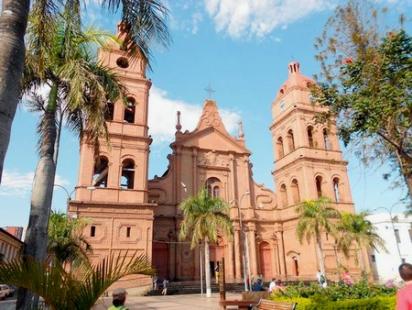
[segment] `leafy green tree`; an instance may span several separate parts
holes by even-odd
[[[90,264],[84,264],[71,268],[69,272],[64,269],[60,262],[56,260],[41,262],[33,259],[17,260],[8,263],[0,264],[0,282],[28,289],[33,293],[42,297],[48,309],[59,310],[79,310],[92,309],[100,296],[114,283],[125,276],[133,274],[153,275],[153,271],[150,264],[144,255],[134,254],[130,256],[127,252],[111,256],[105,259],[95,266],[90,266]]]
[[[69,218],[66,213],[52,212],[50,217],[48,231],[48,253],[51,259],[56,259],[64,267],[68,264],[78,264],[82,262],[87,262],[88,260],[87,254],[91,252],[92,248],[83,235],[83,228],[87,225],[87,221],[83,218],[79,219],[75,218]]]
[[[378,160],[385,162],[390,161],[403,178],[408,189],[410,199],[412,194],[412,41],[412,37],[401,28],[389,31],[383,27],[384,22],[380,17],[386,12],[377,10],[369,1],[352,0],[336,8],[334,15],[329,20],[322,35],[315,44],[319,51],[316,57],[321,65],[321,74],[317,78],[320,86],[313,88],[314,100],[330,109],[318,117],[319,121],[326,122],[332,117],[337,119],[339,134],[345,144],[349,144],[355,147],[366,164]],[[385,178],[390,176],[386,173]]]
[[[334,221],[340,217],[340,213],[331,206],[330,199],[323,197],[316,200],[307,200],[303,202],[296,207],[296,212],[298,215],[298,222],[296,230],[298,239],[302,243],[304,238],[309,243],[314,240],[316,247],[316,251],[317,259],[319,263],[320,271],[326,276],[324,257],[322,246],[322,234],[326,233],[335,234]]]
[[[102,45],[109,39],[108,35],[91,29],[83,32],[77,23],[75,12],[80,16],[80,6],[77,11],[66,6],[60,17],[51,17],[47,29],[43,29],[42,22],[38,12],[39,8],[35,6],[30,17],[28,32],[28,45],[23,82],[24,93],[33,94],[33,99],[29,103],[30,109],[38,113],[40,119],[38,127],[39,139],[39,160],[36,168],[32,190],[30,215],[23,252],[23,256],[29,256],[39,261],[44,261],[47,254],[48,223],[51,207],[58,156],[61,128],[64,123],[77,132],[82,139],[88,139],[96,145],[99,137],[107,137],[107,132],[105,120],[105,113],[107,109],[107,101],[123,100],[126,91],[114,73],[97,61],[92,52],[92,47],[96,44]],[[46,100],[37,94],[38,89],[47,87],[51,89]],[[24,294],[21,290],[18,305],[25,300],[26,307],[31,297],[23,298]],[[47,36],[47,45],[45,42],[42,36]],[[38,31],[47,31],[40,35]],[[85,130],[86,135],[82,136]]]
[[[80,25],[80,15],[76,14],[82,2],[85,7],[88,2],[79,0],[3,0],[0,10],[0,78],[1,82],[0,87],[0,184],[4,160],[9,143],[11,128],[20,95],[21,87],[20,82],[24,66],[25,46],[24,42],[25,34],[30,8],[37,21],[37,46],[45,50],[52,47],[53,19],[61,10],[62,4],[72,11],[67,16],[77,17],[73,20],[78,28]],[[104,0],[100,2],[102,7],[107,9],[111,13],[121,12],[121,22],[126,25],[130,34],[129,38],[145,58],[150,59],[151,49],[155,42],[167,46],[170,40],[167,26],[165,22],[168,12],[162,0]],[[125,49],[128,42],[124,42]],[[31,46],[26,50],[30,51]]]
[[[366,265],[365,259],[362,250],[381,249],[386,251],[384,241],[376,232],[372,223],[365,218],[368,215],[365,211],[358,214],[343,212],[337,224],[337,243],[338,249],[342,251],[348,258],[353,247],[353,244],[355,244],[356,259],[359,264],[362,271],[365,271]]]
[[[191,243],[191,249],[193,249],[203,241],[204,242],[205,256],[206,290],[207,296],[211,297],[211,279],[209,261],[209,242],[217,242],[218,236],[218,232],[222,232],[229,238],[231,238],[233,231],[233,226],[229,214],[230,206],[221,199],[217,197],[215,198],[210,196],[207,190],[203,187],[196,196],[190,197],[183,201],[179,206],[183,213],[183,221],[181,222],[179,236],[182,239],[189,239]]]

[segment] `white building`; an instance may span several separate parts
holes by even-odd
[[[381,250],[375,250],[370,253],[370,260],[372,269],[375,274],[375,279],[384,282],[391,279],[395,279],[399,280],[398,267],[403,262],[407,262],[412,263],[412,216],[407,217],[402,213],[392,214],[392,222],[389,213],[380,213],[367,216],[367,218],[376,228],[377,234],[385,241],[385,245],[388,252]]]

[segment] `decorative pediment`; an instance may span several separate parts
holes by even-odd
[[[208,127],[201,130],[192,132],[192,133],[183,136],[175,143],[187,147],[194,147],[202,149],[207,149],[215,151],[232,152],[244,154],[250,154],[249,150],[245,148],[243,144],[232,137],[226,132],[222,132],[214,127]]]
[[[228,134],[225,128],[221,118],[215,101],[211,100],[206,100],[204,104],[202,114],[199,121],[195,131],[199,131],[209,127],[213,127],[227,134]]]

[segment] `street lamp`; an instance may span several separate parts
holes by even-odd
[[[67,196],[66,204],[67,202],[66,209],[67,209],[66,212],[68,212],[69,204],[72,198],[71,196],[72,196],[75,191],[75,189],[73,189],[70,193],[67,189],[67,188],[59,184],[55,184],[52,186],[57,187],[63,189]],[[78,216],[77,211],[76,214],[71,217],[73,218],[77,218]]]
[[[72,194],[74,193],[75,189],[71,192],[70,192],[66,189],[67,188],[59,184],[55,184],[52,186],[57,187],[58,187],[64,190],[67,196],[67,201],[70,201],[71,199]]]
[[[395,234],[395,239],[397,250],[399,257],[400,262],[402,265],[402,259],[400,250],[395,228],[392,215],[392,211],[395,206],[399,204],[400,203],[394,203],[390,208],[384,207],[382,206],[374,209],[371,211],[375,211],[381,209],[385,210],[389,215],[391,224],[393,230],[394,236]]]
[[[247,192],[243,193],[239,201],[239,203],[236,203],[238,211],[239,222],[239,226],[241,234],[241,245],[243,242],[242,253],[243,267],[243,271],[244,285],[245,291],[248,291],[250,286],[250,277],[249,256],[249,248],[247,238],[243,227],[243,223],[242,216],[240,208],[242,200],[245,196],[250,195],[250,191],[245,191]],[[230,203],[236,202],[236,200],[232,200]]]

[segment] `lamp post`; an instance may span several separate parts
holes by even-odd
[[[203,257],[202,246],[202,242],[200,242],[199,247],[199,264],[200,282],[200,292],[202,296],[203,294]],[[183,189],[186,194],[187,192],[187,186],[184,182],[180,182],[182,183],[180,184]]]
[[[392,228],[395,238],[396,245],[399,258],[401,265],[402,263],[402,259],[397,236],[394,224],[392,215],[392,211],[395,206],[399,204],[400,203],[394,203],[390,208],[384,207],[382,206],[374,209],[371,211],[375,211],[381,209],[385,210],[389,215]]]
[[[249,248],[247,238],[244,230],[242,216],[240,208],[242,200],[245,196],[249,195],[251,193],[248,191],[244,193],[243,193],[238,203],[236,203],[238,211],[239,222],[239,226],[241,234],[241,244],[243,243],[242,251],[243,271],[244,285],[245,291],[248,291],[250,287],[250,280],[249,253]],[[235,200],[232,200],[231,203],[235,202]]]
[[[72,198],[71,197],[75,191],[75,189],[72,190],[74,191],[69,192],[67,188],[59,184],[55,184],[52,186],[57,187],[63,189],[67,196],[66,203],[66,210],[67,208],[66,212],[68,212],[69,204]],[[78,216],[76,211],[76,215],[74,215],[73,217],[75,216],[77,218]]]

